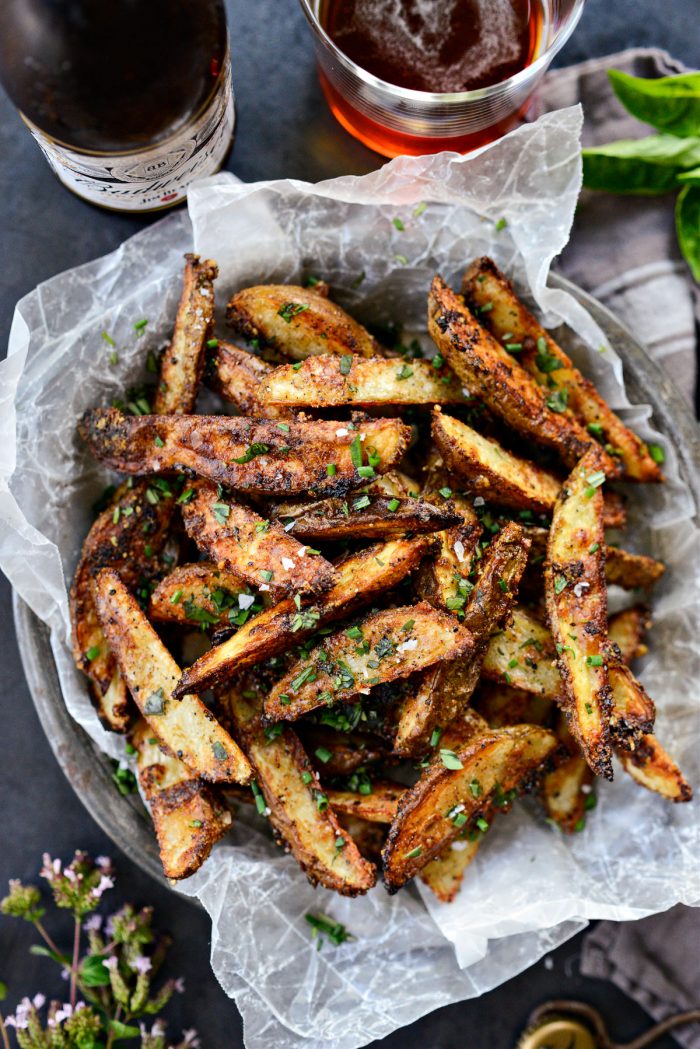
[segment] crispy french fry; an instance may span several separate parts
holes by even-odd
[[[266,410],[258,399],[259,384],[273,370],[272,365],[246,350],[224,340],[219,340],[208,356],[204,379],[207,385],[214,390],[227,402],[233,404],[245,415],[261,418],[269,417],[277,419],[278,415],[273,409]]]
[[[264,347],[269,347],[294,360],[300,360],[316,354],[354,354],[371,358],[382,352],[378,343],[364,328],[340,307],[315,290],[291,285],[261,285],[243,289],[233,296],[227,307],[227,322],[246,338],[255,339]]]
[[[317,708],[345,701],[380,684],[388,683],[444,660],[449,661],[474,650],[473,636],[453,618],[422,602],[416,605],[374,612],[354,626],[329,636],[311,652],[308,659],[297,662],[270,691],[265,700],[265,718],[271,721],[292,721]]]
[[[202,690],[225,681],[233,672],[263,661],[310,636],[319,628],[371,601],[376,596],[390,589],[417,567],[421,559],[432,546],[432,536],[420,536],[409,539],[401,538],[372,546],[340,561],[336,566],[337,582],[312,605],[298,610],[292,600],[286,600],[250,620],[234,636],[204,655],[185,671],[173,694],[179,696],[194,688]]]
[[[545,565],[545,593],[549,623],[558,653],[558,665],[564,687],[565,706],[571,730],[594,773],[612,779],[610,720],[612,702],[608,671],[610,648],[607,638],[607,593],[605,581],[601,483],[606,479],[596,450],[583,457],[566,481],[554,511],[548,542],[547,561]]]
[[[651,619],[648,609],[642,605],[636,605],[610,617],[608,629],[609,641],[619,649],[622,661],[628,665],[632,663],[634,659],[639,658],[647,652],[647,647],[644,643],[644,638],[651,625]]]
[[[164,875],[171,880],[178,880],[189,876],[199,869],[209,855],[214,844],[226,833],[232,822],[231,813],[217,796],[215,790],[198,778],[177,758],[162,751],[148,724],[142,718],[133,731],[131,741],[137,752],[137,763],[140,784],[149,804],[158,842]]]
[[[361,818],[367,821],[390,824],[395,817],[399,800],[407,788],[402,785],[386,780],[373,780],[371,793],[365,794],[331,788],[326,790],[329,802],[334,812]]]
[[[555,397],[540,387],[509,352],[484,329],[461,299],[437,276],[433,279],[428,304],[428,329],[440,352],[465,387],[482,398],[490,410],[515,430],[535,443],[556,451],[566,465],[571,467],[592,447],[600,448],[592,437],[577,421],[567,407],[563,390]],[[605,471],[611,477],[620,473],[619,464],[600,449]]]
[[[279,525],[272,524],[253,511],[232,499],[227,499],[209,482],[194,482],[194,498],[182,507],[185,527],[198,546],[212,561],[245,580],[251,585],[278,598],[293,593],[312,594],[327,591],[336,580],[336,574],[331,564],[319,556],[307,554],[307,548],[285,533]]]
[[[470,836],[458,838],[449,844],[419,872],[421,879],[442,903],[452,903],[461,886],[466,869],[474,860],[482,839],[481,833],[477,831]]]
[[[232,689],[225,698],[237,731],[255,771],[255,780],[266,804],[271,825],[287,845],[312,884],[319,883],[344,895],[353,896],[365,893],[376,883],[376,869],[362,857],[352,839],[341,827],[297,736],[289,726],[274,735],[264,729],[261,719],[262,702]]]
[[[687,802],[692,800],[693,792],[679,768],[653,735],[645,734],[633,751],[619,751],[619,756],[626,772],[638,783],[647,789],[675,802]]]
[[[200,562],[178,566],[157,585],[150,598],[149,614],[152,620],[180,623],[184,625],[231,625],[232,621],[229,613],[233,612],[235,616],[251,608],[255,600],[245,580],[240,576],[212,562]],[[243,604],[239,605],[238,597],[242,594],[244,598]]]
[[[537,771],[556,749],[558,742],[554,735],[541,727],[524,725],[486,732],[431,763],[414,786],[402,796],[383,851],[384,879],[389,892],[394,892],[413,877],[464,831],[483,825],[494,806],[496,796],[510,796],[527,788]]]
[[[624,467],[624,474],[628,479],[648,482],[663,480],[660,469],[639,437],[627,428],[609,407],[590,381],[580,373],[563,350],[516,296],[512,286],[490,258],[483,257],[473,261],[463,277],[462,292],[470,308],[478,313],[481,321],[499,342],[519,346],[518,361],[538,383],[550,390],[568,390],[568,405],[576,416],[603,444],[614,448]]]
[[[436,369],[431,361],[415,360],[408,363],[398,360],[379,357],[338,356],[326,355],[307,358],[301,366],[283,365],[275,369],[261,381],[258,391],[259,400],[267,405],[297,408],[316,408],[348,405],[366,408],[373,408],[389,405],[461,404],[468,400],[455,376],[443,366]]]
[[[655,706],[643,687],[626,666],[617,665],[613,663],[607,667],[612,698],[612,705],[610,713],[610,726],[616,747],[626,749],[633,749],[638,741],[641,734],[651,732],[655,722]]]
[[[204,366],[206,343],[213,331],[214,321],[214,296],[213,283],[218,274],[218,266],[211,260],[201,261],[198,255],[187,253],[185,257],[183,288],[171,342],[165,351],[161,361],[159,381],[155,395],[153,410],[156,415],[189,414],[193,411]]]
[[[491,542],[480,564],[480,572],[464,610],[463,624],[474,638],[474,647],[466,656],[452,663],[441,664],[433,675],[429,698],[419,692],[409,692],[401,704],[393,750],[400,755],[412,755],[429,746],[431,737],[436,728],[447,726],[469,701],[480,677],[483,658],[489,645],[490,635],[510,612],[528,556],[529,543],[521,526],[510,521]]]
[[[588,800],[592,793],[593,774],[568,728],[565,716],[560,710],[556,723],[555,730],[557,736],[568,752],[568,756],[542,777],[541,788],[541,798],[549,818],[555,821],[562,831],[569,834],[583,829]]]
[[[626,589],[649,588],[655,585],[664,573],[665,565],[645,555],[634,554],[614,546],[605,545],[605,575],[608,585],[616,585]],[[531,551],[532,557],[542,560],[546,554],[546,547],[548,534],[547,529],[538,527],[528,527],[528,533],[532,541]],[[605,495],[604,497],[604,513],[605,511]]]
[[[363,489],[343,499],[328,499],[310,503],[282,503],[275,508],[274,516],[283,523],[287,533],[299,539],[322,541],[339,541],[349,538],[373,539],[410,533],[422,533],[442,530],[460,519],[447,505],[440,507],[421,499],[391,497]]]
[[[556,699],[562,692],[561,678],[555,664],[556,651],[551,634],[545,626],[523,608],[516,607],[513,611],[511,620],[501,632],[493,636],[484,659],[482,673],[487,679],[512,686],[551,699]]]
[[[240,749],[196,695],[190,694],[177,701],[172,698],[172,689],[182,673],[115,570],[103,569],[96,576],[95,590],[97,611],[105,634],[136,704],[151,730],[163,746],[179,758],[197,775],[210,782],[248,782],[252,773],[249,763]]]
[[[70,593],[73,656],[77,667],[90,678],[92,695],[98,715],[106,728],[119,732],[127,731],[133,709],[114,657],[105,638],[95,607],[93,591],[94,574],[101,568],[112,567],[119,569],[128,585],[135,587],[149,561],[145,548],[157,553],[165,539],[172,509],[172,499],[161,490],[143,483],[130,481],[122,485],[115,493],[111,503],[97,518],[85,539]]]
[[[227,416],[126,416],[114,408],[88,410],[80,422],[80,432],[95,457],[115,470],[135,474],[186,470],[239,491],[289,495],[310,492],[319,496],[341,494],[363,482],[363,470],[382,472],[391,468],[404,455],[412,431],[397,419],[364,420],[351,428],[345,423],[323,421],[279,423]]]
[[[452,495],[446,505],[453,507],[461,521],[437,535],[437,546],[432,556],[422,563],[416,582],[416,589],[421,597],[441,609],[458,612],[464,608],[471,585],[468,579],[477,545],[482,533],[482,527],[470,504],[463,498]]]

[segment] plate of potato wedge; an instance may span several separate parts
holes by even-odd
[[[663,485],[663,453],[630,430],[573,362],[555,333],[543,327],[492,259],[479,256],[466,267],[461,286],[452,288],[437,273],[424,293],[431,353],[370,330],[338,305],[325,281],[240,287],[226,304],[225,322],[215,323],[217,262],[190,254],[185,257],[180,298],[168,344],[154,360],[151,386],[90,407],[78,423],[82,450],[117,475],[84,539],[70,594],[73,655],[103,726],[125,738],[145,804],[114,792],[113,767],[63,707],[45,627],[18,597],[15,617],[29,683],[56,754],[93,815],[127,853],[149,871],[175,883],[197,871],[242,811],[292,855],[309,880],[346,896],[362,895],[380,881],[393,894],[417,877],[444,903],[454,899],[477,852],[489,849],[488,831],[528,794],[551,824],[572,835],[592,817],[597,781],[623,775],[671,804],[691,802],[693,787],[655,730],[655,703],[635,673],[634,660],[644,653],[662,562],[625,546],[626,503],[615,484]],[[550,277],[551,286],[564,289],[588,309],[622,357],[630,396],[647,400],[697,499],[698,430],[674,389],[629,333],[603,307],[562,278]],[[636,595],[622,611],[609,610],[608,586]],[[207,413],[196,410],[202,390],[207,390]]]

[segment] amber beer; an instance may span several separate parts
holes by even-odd
[[[0,7],[0,79],[60,181],[83,199],[110,209],[134,212],[160,209],[181,202],[194,178],[216,172],[224,161],[233,137],[234,112],[224,0],[2,0]]]

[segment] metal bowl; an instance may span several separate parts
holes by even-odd
[[[50,645],[48,628],[15,593],[13,608],[21,659],[31,694],[49,743],[63,771],[86,808],[102,829],[136,864],[162,884],[169,885],[163,874],[150,819],[137,795],[123,797],[116,791],[112,777],[113,768],[110,760],[72,718],[65,707]],[[700,429],[689,408],[671,381],[624,325],[598,301],[564,278],[551,274],[551,286],[566,290],[584,306],[599,324],[623,362],[626,389],[631,402],[651,404],[655,425],[668,439],[677,453],[681,475],[693,495],[696,518],[700,507]]]

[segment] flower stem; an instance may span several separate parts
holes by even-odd
[[[9,1038],[2,1014],[0,1012],[0,1034],[2,1041],[3,1049],[11,1049],[10,1045]]]
[[[73,954],[70,972],[70,1002],[73,1009],[76,1005],[77,991],[77,984],[80,944],[81,920],[76,917],[74,935]]]
[[[114,1030],[110,1028],[108,1037],[105,1049],[111,1049],[113,1044],[114,1036]],[[117,1006],[113,1020],[117,1022],[121,1019],[121,1006],[117,1005]]]
[[[42,937],[49,948],[56,954],[63,958],[60,951],[55,943],[46,931],[38,917],[32,922],[37,930]]]

